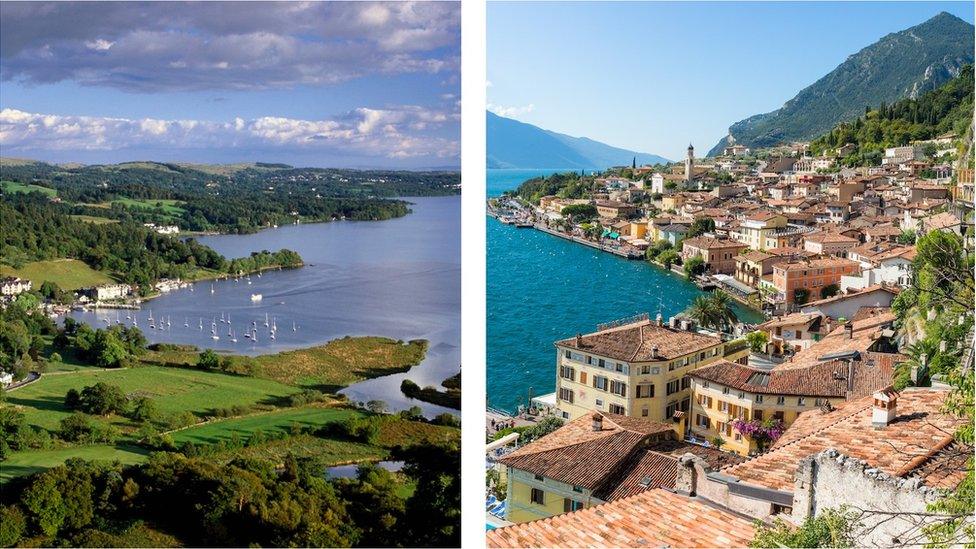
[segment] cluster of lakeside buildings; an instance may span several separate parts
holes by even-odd
[[[964,420],[943,410],[949,387],[935,377],[931,386],[892,390],[897,369],[903,373],[910,358],[901,353],[911,336],[896,330],[892,301],[911,281],[915,246],[907,234],[954,231],[973,249],[973,173],[924,159],[920,145],[888,149],[881,167],[834,171],[838,157],[807,158],[801,146],[768,161],[744,164],[748,149],[734,145],[708,166],[698,165],[690,145],[685,163],[668,171],[632,167],[630,177],[597,177],[594,196],[578,199],[545,197],[530,210],[510,199],[502,206],[530,218],[537,227],[583,237],[583,231],[561,216],[562,207],[583,203],[596,206],[603,244],[628,254],[668,242],[684,261],[700,256],[711,283],[764,310],[768,319],[754,328],[767,336],[760,353],[744,341],[701,329],[690,318],[643,315],[601,325],[596,331],[556,341],[556,392],[533,399],[533,407],[566,421],[558,430],[512,450],[494,450],[491,460],[506,491],[504,521],[487,533],[488,547],[645,546],[714,547],[747,546],[756,534],[756,522],[783,519],[793,525],[844,505],[858,513],[857,540],[862,546],[915,544],[930,521],[928,505],[959,485],[974,449],[960,445],[953,436]],[[714,221],[714,229],[689,237],[691,226],[704,217]],[[962,367],[973,369],[971,333]],[[911,386],[928,373],[910,368]]]
[[[523,226],[529,223],[576,238],[585,237],[584,227],[562,217],[563,208],[578,204],[593,204],[601,234],[595,239],[603,249],[631,258],[643,258],[647,249],[670,245],[684,263],[697,256],[704,260],[704,279],[741,301],[775,314],[795,312],[807,303],[880,286],[903,287],[910,282],[910,267],[914,254],[913,237],[938,229],[963,235],[968,248],[973,246],[973,171],[923,157],[924,142],[913,145],[887,149],[882,166],[838,169],[837,164],[847,151],[838,148],[835,156],[807,157],[803,144],[766,152],[765,161],[742,157],[752,151],[737,145],[726,148],[726,155],[701,164],[690,145],[685,162],[663,169],[646,166],[631,168],[626,177],[611,174],[595,178],[592,196],[570,199],[546,195],[531,209],[513,199],[503,199],[502,207],[515,211]],[[709,231],[695,231],[695,221],[709,219]],[[948,147],[952,136],[943,136],[932,142]]]

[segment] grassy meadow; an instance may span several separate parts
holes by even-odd
[[[15,276],[32,281],[36,289],[45,281],[55,282],[62,290],[71,291],[86,287],[115,282],[108,274],[93,269],[82,261],[71,259],[56,259],[58,260],[39,261],[26,263],[21,268],[15,268],[5,265],[0,265],[0,276]]]

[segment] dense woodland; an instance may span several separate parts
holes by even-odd
[[[594,182],[592,177],[587,177],[575,172],[566,172],[553,174],[542,177],[535,177],[524,182],[516,189],[507,193],[517,196],[534,204],[538,204],[541,197],[553,195],[563,198],[586,198],[593,189]]]
[[[65,215],[65,205],[52,203],[39,193],[13,194],[0,202],[0,216],[3,220],[0,244],[0,255],[5,263],[15,266],[31,261],[65,258],[79,259],[97,270],[114,273],[121,282],[139,285],[144,292],[151,290],[152,283],[163,278],[184,278],[202,268],[221,273],[248,272],[273,266],[288,267],[300,266],[303,262],[297,253],[287,250],[254,253],[250,257],[228,260],[210,248],[190,239],[183,240],[160,234],[135,222],[97,224],[80,221]]]
[[[832,153],[834,149],[849,143],[856,145],[856,150],[843,161],[849,166],[872,165],[880,164],[885,148],[907,145],[914,141],[931,139],[947,133],[954,133],[960,137],[965,136],[970,129],[974,104],[974,74],[972,65],[966,65],[959,75],[939,88],[926,93],[915,99],[905,99],[889,105],[882,103],[876,108],[867,108],[865,114],[852,122],[838,124],[833,130],[811,142],[811,153],[818,156],[825,151]]]
[[[282,164],[259,164],[243,167],[216,166],[198,167],[148,162],[68,168],[37,162],[4,161],[2,180],[56,189],[60,199],[72,205],[70,213],[144,222],[176,223],[184,230],[247,233],[271,225],[289,223],[298,217],[306,221],[326,221],[334,219],[377,220],[400,217],[410,212],[408,203],[395,197],[459,194],[460,174],[455,172],[364,171],[290,167]],[[121,199],[181,201],[177,211],[157,210],[151,207],[127,205],[112,202]]]

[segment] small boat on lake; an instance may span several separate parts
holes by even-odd
[[[259,294],[251,294],[250,299],[253,302],[258,302],[262,300],[263,298],[262,294],[257,293]]]

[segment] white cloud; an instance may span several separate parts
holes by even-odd
[[[517,117],[534,111],[534,104],[530,104],[522,106],[504,106],[491,103],[488,103],[487,108],[490,111],[500,116],[511,118],[517,118]]]
[[[99,51],[105,51],[110,49],[115,43],[115,42],[102,39],[98,39],[93,41],[86,41],[85,46],[89,49]]]
[[[391,158],[426,156],[441,158],[456,158],[459,153],[459,142],[432,131],[458,119],[458,112],[443,112],[410,105],[381,109],[359,108],[333,120],[306,120],[268,116],[248,120],[238,117],[229,122],[190,120],[133,119],[83,116],[66,116],[32,113],[10,108],[0,110],[0,144],[10,153],[21,151],[104,151],[144,147],[180,149],[254,147],[283,147],[313,150],[323,148]]]

